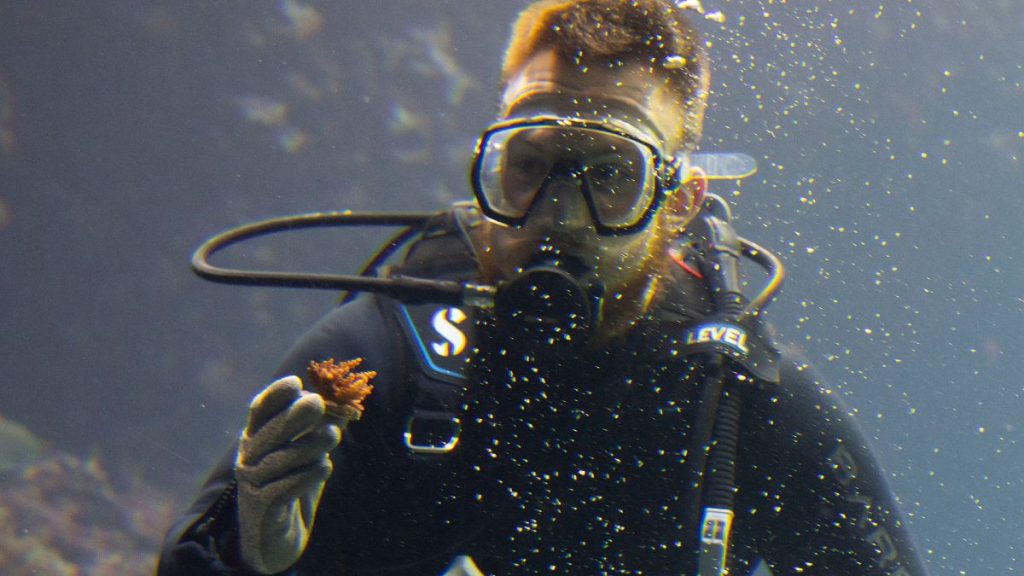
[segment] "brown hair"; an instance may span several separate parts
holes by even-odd
[[[507,84],[537,52],[551,47],[566,62],[593,62],[597,60],[649,63],[652,73],[660,70],[678,95],[684,111],[685,120],[679,134],[685,143],[693,145],[700,139],[709,77],[709,67],[699,33],[671,0],[538,0],[523,10],[514,26],[511,40],[506,52],[502,73],[502,82]]]

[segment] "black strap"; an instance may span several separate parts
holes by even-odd
[[[394,302],[395,316],[402,328],[408,348],[413,350],[418,360],[409,366],[414,372],[409,377],[411,404],[404,425],[402,441],[409,454],[417,458],[431,458],[451,453],[457,446],[461,432],[461,404],[466,381],[464,358],[472,348],[474,314],[471,309],[460,310],[458,329],[467,340],[456,349],[454,344],[438,341],[433,323],[439,314],[450,327],[453,321],[452,307],[427,303],[411,305]],[[474,245],[469,236],[481,220],[475,207],[457,204],[453,209],[430,222],[410,246],[402,263],[389,271],[393,275],[408,275],[418,277],[464,281],[477,278],[479,263]]]
[[[780,381],[779,362],[780,354],[761,326],[745,322],[729,321],[709,317],[702,319],[679,323],[672,327],[660,342],[658,355],[660,360],[669,362],[695,355],[717,354],[729,358],[734,369],[761,384],[776,384]]]

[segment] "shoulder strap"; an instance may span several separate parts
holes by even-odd
[[[453,451],[461,433],[460,408],[468,370],[469,353],[473,348],[475,318],[473,309],[434,303],[412,304],[393,302],[394,313],[402,329],[403,336],[416,358],[409,379],[411,390],[412,404],[405,428],[403,442],[412,455],[426,456],[444,454]],[[458,205],[429,223],[407,251],[403,262],[391,270],[392,274],[451,280],[468,280],[477,277],[479,266],[474,247],[469,236],[480,223],[479,213],[471,206]]]
[[[419,236],[415,239],[407,250],[401,264],[391,269],[396,273],[429,278],[463,280],[475,278],[478,273],[479,263],[475,247],[469,237],[481,226],[482,218],[478,210],[472,205],[459,203],[453,206],[451,210],[442,213],[427,223]]]
[[[461,308],[439,303],[407,304],[395,302],[396,314],[409,344],[415,351],[422,372],[434,380],[460,385],[465,378],[466,351],[471,349],[471,328],[475,319],[473,309],[468,307]],[[474,246],[469,236],[480,223],[480,216],[472,206],[456,205],[453,209],[440,215],[426,226],[421,234],[408,249],[402,263],[388,271],[393,275],[406,275],[426,278],[463,281],[475,279],[479,268]]]

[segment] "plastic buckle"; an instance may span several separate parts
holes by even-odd
[[[461,422],[459,418],[446,414],[419,413],[408,418],[404,435],[405,446],[412,452],[416,454],[446,454],[452,452],[458,443],[461,432]]]

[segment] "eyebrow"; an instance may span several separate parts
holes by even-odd
[[[547,154],[548,150],[543,149],[534,139],[529,137],[530,133],[519,133],[522,135],[511,140],[512,145],[522,143],[522,145],[528,146],[532,150],[537,152]]]
[[[601,96],[597,99],[588,96],[580,99],[576,105],[579,109],[569,111],[569,116],[574,116],[585,120],[590,119],[602,122],[617,120],[625,123],[643,136],[641,140],[656,147],[667,140],[666,135],[660,130],[652,117],[642,108],[643,102],[614,96]],[[552,114],[551,110],[544,109],[551,105],[552,100],[561,107],[564,103],[565,93],[558,94],[538,91],[524,94],[508,105],[502,113],[508,118],[539,113],[557,116],[568,116],[564,114]],[[623,129],[618,123],[611,123],[618,129]],[[595,110],[594,106],[603,107],[604,111]],[[654,143],[646,141],[651,136],[655,139]],[[636,137],[628,129],[626,133]]]

